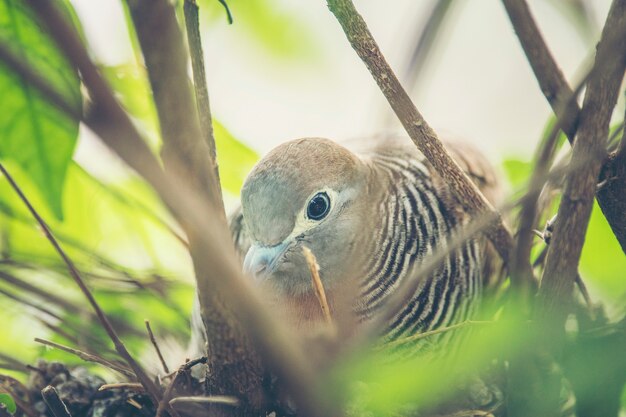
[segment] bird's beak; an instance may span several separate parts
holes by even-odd
[[[278,260],[286,250],[289,247],[288,242],[283,242],[281,243],[270,247],[253,244],[249,249],[245,257],[243,267],[244,273],[245,273],[259,280],[261,280],[275,269]]]

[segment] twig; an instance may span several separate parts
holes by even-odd
[[[145,389],[142,384],[138,383],[113,383],[109,384],[105,384],[99,387],[98,391],[103,391],[115,389],[126,389],[138,392],[145,392]]]
[[[50,386],[45,387],[41,392],[43,399],[54,416],[55,417],[72,417],[67,407],[63,401],[62,401],[54,387],[49,385]]]
[[[494,324],[494,321],[480,321],[466,320],[466,321],[437,329],[416,334],[400,339],[389,342],[382,345],[377,349],[381,350],[413,342],[439,334],[455,330],[471,325],[479,325]]]
[[[170,372],[162,354],[154,335],[151,328],[149,320],[145,320],[145,324],[150,340],[154,347],[158,356],[164,371],[167,375]]]
[[[184,10],[186,33],[192,65],[192,70],[194,81],[194,89],[199,118],[201,132],[204,139],[207,144],[213,165],[214,175],[217,181],[220,194],[220,198],[222,198],[222,194],[219,171],[217,162],[216,145],[214,135],[207,83],[202,42],[199,27],[199,8],[195,0],[184,0]],[[227,5],[223,3],[227,11],[231,24],[230,12]]]
[[[189,371],[192,367],[198,364],[207,362],[207,357],[201,357],[199,358],[181,365],[170,382],[165,391],[163,397],[160,402],[157,408],[155,417],[160,417],[165,409],[171,407],[171,403],[170,401],[172,397],[174,387],[175,387],[179,377],[184,373]]]
[[[214,206],[218,215],[222,216],[226,228],[226,218],[218,179],[215,175],[216,167],[208,139],[201,130],[198,118],[199,110],[207,110],[197,108],[188,78],[188,57],[186,53],[185,42],[177,21],[173,4],[167,0],[127,0],[130,12],[141,48],[148,74],[159,119],[163,146],[161,152],[166,170],[176,173],[187,181],[195,191],[204,195]],[[198,66],[194,65],[194,75],[204,78],[204,72],[198,74]],[[208,92],[205,103],[208,108]]]
[[[580,109],[575,100],[570,100],[574,93],[567,83],[563,74],[550,52],[534,20],[525,0],[502,0],[511,22],[543,93],[557,116],[558,124],[567,136],[572,144],[576,134]]]
[[[131,378],[135,377],[134,373],[129,369],[121,366],[101,357],[97,355],[62,345],[45,339],[35,338],[34,341],[38,343],[58,349],[77,356],[85,361],[97,363],[122,374],[127,377]]]
[[[36,220],[48,240],[65,263],[70,274],[85,296],[98,317],[100,322],[114,344],[116,349],[122,358],[126,361],[140,381],[145,384],[147,392],[152,396],[154,401],[158,401],[159,395],[159,391],[155,384],[147,375],[136,361],[132,357],[125,347],[110,323],[108,319],[85,284],[78,271],[71,260],[62,248],[43,219],[34,208],[12,177],[6,170],[4,166],[0,163],[0,170],[7,179],[14,190]]]
[[[232,24],[233,22],[233,18],[231,12],[227,3],[226,0],[218,0],[219,2],[224,8],[226,12],[227,16],[227,20],[229,24]]]
[[[195,259],[197,270],[206,272],[198,283],[198,291],[201,296],[209,296],[214,293],[220,294],[219,305],[237,305],[235,314],[245,331],[222,319],[216,306],[216,315],[204,317],[221,326],[216,333],[224,342],[242,340],[241,332],[248,335],[270,369],[283,383],[299,410],[312,416],[326,416],[333,413],[334,400],[321,395],[316,388],[317,373],[308,362],[301,348],[293,344],[284,325],[279,325],[253,291],[249,283],[241,274],[240,267],[233,251],[224,244],[222,226],[218,226],[218,216],[211,216],[211,205],[205,202],[202,197],[190,190],[186,183],[175,175],[170,178],[164,174],[158,162],[94,65],[76,33],[51,4],[49,0],[28,0],[37,15],[50,32],[52,38],[74,66],[81,72],[83,82],[94,103],[83,120],[120,158],[136,171],[152,186],[179,221],[189,226],[187,230],[197,247],[198,255]],[[238,355],[242,367],[251,367],[249,359]],[[22,73],[26,81],[30,81],[29,73]],[[43,96],[52,100],[54,98],[42,91]]]
[[[548,253],[538,300],[538,317],[547,322],[546,330],[558,340],[562,337],[562,327],[566,312],[563,301],[567,303],[570,299],[595,194],[597,181],[606,151],[604,147],[607,139],[611,114],[616,102],[626,63],[626,45],[622,36],[626,27],[626,0],[613,0],[597,50],[596,58],[590,79],[588,83],[579,123],[578,135],[573,150],[572,163],[576,163],[584,159],[586,163],[578,169],[569,172],[564,192],[560,203],[556,225]]]
[[[239,399],[233,397],[225,396],[185,396],[183,397],[177,397],[169,401],[170,405],[194,403],[207,404],[229,405],[230,406],[236,407],[240,405]]]
[[[355,8],[351,0],[327,0],[328,7],[340,23],[350,43],[365,64],[414,143],[425,156],[434,169],[445,181],[458,201],[470,214],[489,213],[488,217],[490,226],[485,232],[504,261],[508,263],[513,243],[512,237],[502,221],[500,215],[493,210],[492,206],[449,154],[433,130],[426,122],[415,106],[386,61],[362,18]]]
[[[320,304],[321,309],[327,324],[333,326],[333,321],[327,300],[325,290],[319,274],[319,266],[315,257],[311,250],[307,247],[303,245],[302,250],[303,253],[309,268],[312,280],[313,289]]]

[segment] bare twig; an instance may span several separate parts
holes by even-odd
[[[40,226],[48,240],[65,263],[70,274],[86,298],[98,317],[100,322],[114,344],[116,349],[122,358],[126,361],[140,381],[145,384],[147,390],[156,402],[159,397],[159,390],[153,382],[129,353],[111,325],[108,319],[85,284],[78,271],[71,260],[62,248],[43,219],[35,209],[14,180],[6,170],[4,166],[0,163],[0,170],[7,179],[14,190]]]
[[[155,417],[160,417],[165,409],[171,407],[171,400],[173,393],[173,391],[180,376],[187,372],[194,366],[198,364],[207,362],[207,357],[203,357],[190,361],[180,366],[171,380],[164,393],[163,397],[160,402],[157,408]]]
[[[235,407],[239,406],[240,402],[236,398],[227,396],[187,396],[183,397],[177,397],[173,399],[169,402],[171,406],[191,403],[206,404],[210,404],[227,405]]]
[[[563,331],[562,327],[574,284],[585,235],[592,207],[598,176],[606,154],[605,147],[611,114],[616,102],[626,63],[626,43],[622,36],[626,27],[626,0],[613,0],[598,47],[594,65],[587,89],[580,118],[577,138],[574,144],[572,163],[576,163],[584,159],[588,161],[578,169],[570,171],[560,205],[554,232],[548,253],[538,300],[537,316],[547,323],[546,329],[554,339],[558,340]]]
[[[58,349],[77,356],[85,361],[97,363],[122,374],[123,375],[130,378],[134,378],[135,374],[129,369],[120,365],[103,358],[97,355],[72,348],[50,341],[44,339],[34,338],[35,342]]]
[[[333,321],[327,300],[325,290],[319,274],[319,266],[315,257],[311,250],[308,247],[304,246],[301,248],[309,268],[312,280],[313,288],[320,304],[321,309],[327,324],[333,326]]]
[[[563,74],[550,52],[533,18],[525,0],[503,0],[504,5],[518,37],[543,93],[557,116],[559,125],[572,144],[576,134],[580,109],[576,101],[571,99],[575,95],[567,83]]]
[[[50,410],[55,417],[72,417],[66,405],[61,399],[59,395],[54,387],[49,385],[42,390],[41,393],[43,399]]]
[[[206,76],[202,43],[199,27],[199,8],[195,0],[184,0],[184,10],[186,33],[192,65],[196,103],[199,115],[200,128],[204,139],[207,144],[213,165],[214,175],[217,181],[220,194],[220,198],[222,198],[221,191],[219,170],[218,168],[215,142]],[[224,2],[224,4],[230,17],[230,12]]]
[[[191,191],[183,180],[176,182],[176,175],[170,178],[164,174],[158,162],[127,115],[116,101],[111,91],[98,72],[76,33],[60,15],[48,0],[43,1],[27,0],[50,32],[51,36],[73,65],[81,72],[83,81],[94,103],[83,120],[103,141],[154,188],[179,221],[189,225],[186,229],[201,255],[196,257],[198,270],[207,271],[206,280],[198,282],[200,294],[220,293],[221,298],[218,304],[236,306],[236,316],[267,365],[284,385],[299,410],[312,416],[325,416],[332,413],[333,399],[322,397],[316,389],[316,372],[307,361],[301,348],[293,344],[284,326],[277,324],[241,274],[238,262],[231,248],[225,247],[221,226],[216,225],[218,216],[211,216],[211,206],[203,201],[202,197]],[[232,328],[219,315],[207,317],[215,322],[215,326],[222,325],[212,336],[222,338],[237,337]]]
[[[115,389],[125,389],[134,391],[139,392],[145,392],[145,389],[142,384],[138,383],[112,383],[110,384],[105,384],[99,387],[98,391],[103,391]]]
[[[327,0],[328,7],[340,23],[350,43],[369,70],[410,137],[418,148],[426,157],[435,170],[446,182],[461,205],[471,214],[487,213],[490,226],[485,232],[505,262],[508,263],[513,243],[512,237],[503,223],[501,218],[477,187],[467,176],[446,150],[434,131],[426,122],[415,106],[385,59],[362,18],[355,8],[351,0]]]
[[[439,328],[434,330],[419,333],[383,344],[378,348],[381,350],[413,342],[439,334],[444,333],[462,328],[469,326],[478,325],[483,325],[494,324],[494,321],[480,321],[466,320],[466,321],[448,326]]]
[[[167,374],[170,372],[163,356],[154,335],[151,328],[149,320],[145,320],[145,325],[151,342],[155,349],[162,366],[165,373]]]

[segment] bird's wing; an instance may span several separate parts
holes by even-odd
[[[245,256],[252,243],[252,241],[247,231],[244,220],[241,206],[238,206],[230,215],[228,220],[230,232],[239,258],[242,263]]]

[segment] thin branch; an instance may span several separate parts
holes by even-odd
[[[315,257],[311,250],[307,247],[303,245],[302,251],[309,268],[312,280],[313,288],[320,305],[324,317],[328,325],[333,326],[333,321],[327,300],[325,290],[319,274],[319,266]]]
[[[226,218],[218,180],[215,175],[214,142],[206,136],[210,132],[202,132],[198,118],[199,112],[208,109],[198,109],[196,104],[188,77],[187,56],[184,39],[177,22],[173,4],[167,0],[127,0],[127,2],[144,58],[159,118],[163,147],[161,152],[166,170],[176,173],[186,181],[199,193],[204,194],[215,207],[217,212],[224,220],[224,227],[226,227]],[[198,65],[193,65],[195,79],[204,78],[204,72],[198,74]],[[208,108],[208,91],[205,104]],[[210,118],[210,113],[203,116]],[[213,149],[209,149],[212,141]]]
[[[0,164],[0,170],[9,182],[13,189],[28,209],[43,231],[46,237],[56,251],[63,260],[67,267],[70,274],[86,298],[98,317],[100,322],[114,344],[117,351],[133,370],[138,379],[145,384],[147,392],[152,396],[154,401],[158,401],[160,393],[158,388],[129,353],[124,345],[111,325],[108,319],[85,284],[79,272],[71,260],[62,248],[43,219],[38,213],[24,194],[20,188],[2,164]]]
[[[240,405],[240,402],[236,398],[227,396],[187,396],[183,397],[177,397],[173,399],[169,402],[172,406],[192,403],[199,404],[205,404],[226,405],[236,407]]]
[[[41,392],[42,397],[49,409],[55,417],[72,417],[67,407],[64,402],[60,398],[58,393],[53,386],[48,385]]]
[[[162,366],[165,373],[168,374],[170,372],[163,356],[151,328],[149,320],[145,320],[145,325],[151,342],[154,347]]]
[[[566,135],[572,144],[576,134],[580,109],[575,100],[571,100],[574,94],[548,48],[533,17],[525,0],[502,0],[518,38],[544,95],[548,101],[557,117],[559,125]]]
[[[222,193],[216,151],[216,146],[213,128],[208,89],[206,79],[206,75],[203,50],[199,24],[199,8],[195,0],[184,0],[184,11],[186,32],[192,66],[192,70],[194,81],[194,90],[199,117],[200,127],[202,135],[208,146],[214,173],[214,177],[217,181],[220,194],[220,198],[222,198]],[[231,22],[229,7],[224,3]]]
[[[597,49],[596,58],[585,96],[580,118],[577,138],[574,144],[572,160],[573,165],[582,160],[587,161],[584,165],[568,174],[566,185],[559,208],[555,228],[548,253],[541,286],[539,291],[537,316],[548,324],[545,329],[558,341],[562,335],[562,327],[578,269],[578,265],[595,195],[598,176],[606,154],[605,146],[608,135],[611,114],[616,102],[626,63],[626,43],[623,37],[626,27],[626,0],[613,0]]]
[[[110,384],[105,384],[99,387],[98,391],[103,391],[115,389],[121,389],[130,390],[138,392],[145,392],[145,389],[142,384],[138,383],[112,383]]]
[[[62,345],[45,339],[35,338],[35,342],[58,349],[76,356],[85,361],[97,363],[115,371],[129,378],[134,378],[135,375],[130,368],[123,367],[97,355]]]
[[[449,326],[443,327],[433,330],[415,334],[407,337],[392,341],[380,346],[378,349],[382,350],[401,345],[414,342],[435,335],[444,333],[462,328],[473,325],[483,325],[494,324],[494,321],[479,321],[467,320],[460,323],[457,323]]]
[[[351,0],[327,0],[328,7],[340,23],[350,43],[369,70],[410,137],[429,162],[450,188],[460,204],[471,214],[488,213],[490,227],[485,232],[505,262],[508,263],[513,241],[499,214],[495,212],[492,206],[449,154],[433,130],[426,122],[415,106],[385,59],[361,16],[355,8]]]
[[[196,257],[198,270],[207,271],[206,280],[198,281],[198,290],[200,294],[220,293],[219,305],[237,306],[234,313],[269,368],[283,385],[300,411],[311,416],[325,416],[337,413],[332,399],[321,395],[316,388],[317,373],[307,361],[302,349],[294,344],[285,327],[276,322],[241,273],[239,264],[231,248],[224,244],[223,227],[212,213],[211,205],[199,195],[190,190],[183,180],[176,181],[176,174],[170,178],[164,174],[158,162],[127,115],[115,99],[111,91],[97,70],[76,33],[51,5],[50,0],[28,0],[58,46],[82,75],[82,79],[94,103],[83,120],[115,153],[151,185],[180,222],[187,225],[188,234],[201,255]],[[216,321],[224,326],[213,337],[232,337],[231,328],[223,321]],[[220,320],[219,315],[208,318]]]

